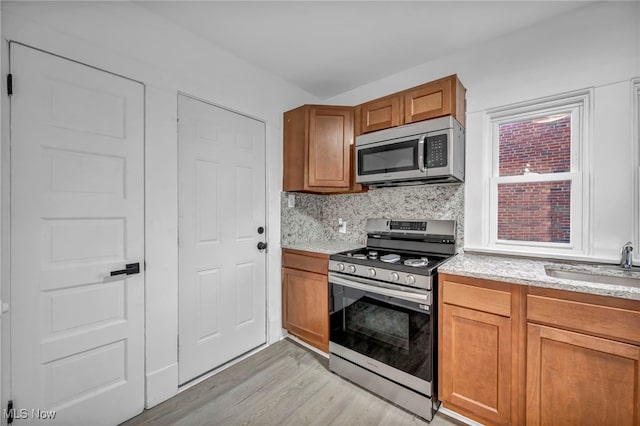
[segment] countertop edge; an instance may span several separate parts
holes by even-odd
[[[539,259],[517,258],[495,255],[460,254],[450,259],[438,268],[439,274],[455,275],[503,282],[507,283],[582,293],[640,301],[640,287],[607,284],[549,277],[544,274],[544,264],[554,264],[553,260],[543,261]],[[475,262],[493,265],[492,272],[488,272],[469,267],[469,263],[472,267]],[[524,267],[518,270],[518,274],[504,273],[515,265]]]
[[[285,244],[281,244],[281,249],[286,249],[304,251],[315,253],[327,254],[329,255],[346,251],[353,250],[364,247],[365,245],[353,242],[339,241],[305,241],[299,242]]]

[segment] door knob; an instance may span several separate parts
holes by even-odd
[[[257,246],[258,250],[263,250],[267,248],[267,243],[263,242],[258,242]]]
[[[137,274],[140,272],[139,263],[133,263],[131,264],[127,264],[125,265],[125,269],[112,271],[110,273],[111,276],[121,275],[125,274],[128,275]]]

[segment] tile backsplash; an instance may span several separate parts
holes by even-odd
[[[296,201],[295,207],[290,208],[287,203],[288,193],[281,193],[281,241],[283,245],[302,241],[321,240],[340,240],[366,244],[365,222],[368,217],[422,219],[454,219],[457,223],[457,248],[463,247],[464,205],[464,184],[451,184],[449,185],[424,185],[370,189],[367,193],[358,194],[323,195],[295,193]],[[338,233],[339,217],[347,222],[346,233]]]

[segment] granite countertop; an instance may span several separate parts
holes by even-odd
[[[282,244],[282,248],[287,249],[292,249],[313,252],[327,254],[333,254],[345,251],[354,250],[365,246],[364,245],[352,242],[338,241],[324,241],[316,240],[314,241],[304,241],[286,244]]]
[[[542,259],[522,258],[498,255],[467,253],[459,254],[438,267],[437,272],[506,282],[525,285],[594,294],[636,300],[640,300],[640,288],[626,285],[618,285],[556,278],[546,275],[545,265],[552,265],[557,269],[577,271],[601,275],[640,278],[640,270],[626,271],[608,266],[574,262],[566,262]]]

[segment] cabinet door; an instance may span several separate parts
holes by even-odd
[[[527,382],[526,386],[527,404],[527,425],[565,424],[582,425],[640,425],[640,347],[554,328],[529,324],[527,330]]]
[[[457,409],[463,414],[482,421],[494,424],[506,424],[510,423],[512,353],[511,348],[511,319],[501,316],[450,305],[443,303],[442,322],[441,357],[440,397],[448,408]]]
[[[304,191],[305,176],[306,128],[306,108],[302,106],[292,110],[285,112],[283,118],[284,125],[283,132],[283,191]]]
[[[404,95],[404,123],[406,124],[431,118],[452,114],[452,107],[451,103],[452,93],[452,82],[451,78],[444,78],[418,87],[407,91]]]
[[[365,133],[388,128],[400,125],[402,116],[401,108],[402,104],[402,97],[398,95],[394,95],[362,104],[361,107],[361,132]]]
[[[309,190],[314,190],[315,187],[324,188],[336,188],[336,191],[347,191],[350,187],[351,159],[350,147],[353,142],[353,108],[335,108],[329,107],[309,109],[309,128],[306,184]]]
[[[328,285],[327,276],[320,274],[288,268],[283,268],[283,326],[291,333],[310,344],[328,353],[329,324],[328,319]]]

